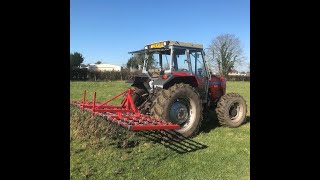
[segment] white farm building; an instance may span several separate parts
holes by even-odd
[[[121,67],[116,65],[108,64],[89,64],[88,70],[91,71],[121,71]]]

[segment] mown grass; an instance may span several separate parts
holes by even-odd
[[[90,114],[86,112],[83,116],[81,111],[71,106],[70,109],[70,128],[71,132],[70,139],[70,178],[73,179],[250,179],[250,123],[245,124],[236,129],[217,127],[215,125],[215,119],[205,122],[204,126],[200,134],[193,139],[178,143],[171,141],[162,140],[152,141],[148,139],[152,136],[158,137],[152,134],[148,135],[129,133],[125,130],[111,124],[100,118],[90,119]],[[93,91],[97,91],[97,100],[102,101],[111,97],[121,92],[130,86],[123,81],[116,81],[114,82],[71,82],[71,100],[79,100],[82,98],[83,90],[87,89],[87,99],[92,99]],[[241,94],[247,102],[248,108],[248,112],[247,116],[250,116],[250,82],[227,82],[227,92],[237,92]],[[117,103],[122,99],[120,98]]]

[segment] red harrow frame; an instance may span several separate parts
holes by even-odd
[[[81,109],[84,114],[84,110],[91,111],[92,115],[92,119],[96,115],[100,116],[104,118],[107,117],[107,120],[114,122],[121,126],[129,129],[134,131],[149,130],[160,130],[179,129],[180,127],[179,125],[168,122],[163,120],[157,119],[149,115],[140,114],[139,110],[135,106],[132,98],[133,90],[130,88],[125,91],[104,102],[96,102],[96,92],[94,92],[93,101],[91,102],[86,102],[86,90],[84,91],[83,100],[81,101],[71,101],[70,104],[75,105]],[[121,104],[122,105],[116,106],[108,104],[115,99],[122,95],[126,95]]]

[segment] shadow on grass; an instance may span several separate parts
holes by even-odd
[[[219,127],[219,124],[215,111],[211,110],[208,110],[208,111],[204,113],[204,116],[200,130],[200,132],[203,132],[207,133],[216,128]]]
[[[182,154],[199,150],[207,148],[208,146],[204,144],[199,143],[189,138],[184,137],[184,136],[177,132],[172,130],[164,130],[162,131],[145,131],[137,132],[137,135],[141,136],[152,142],[156,143],[161,144],[165,147],[170,149],[176,152],[177,153]],[[216,115],[214,111],[211,110],[205,114],[202,123],[199,133],[204,132],[204,133],[208,133],[220,126]],[[139,141],[132,140],[127,143],[128,147],[133,147],[139,145]],[[246,119],[243,125],[250,122],[250,116],[246,116]]]
[[[190,152],[193,152],[198,150],[207,148],[208,146],[197,142],[189,138],[186,138],[179,133],[171,130],[166,130],[162,131],[145,131],[139,132],[140,135],[155,143],[161,144],[167,148],[171,149],[177,153],[182,154]]]
[[[246,120],[244,124],[249,123],[250,123],[250,116],[246,116]]]

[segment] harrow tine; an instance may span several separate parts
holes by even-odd
[[[93,102],[92,111],[92,118],[91,116],[92,120],[94,118],[95,110],[96,96],[96,92],[94,92]]]
[[[82,113],[84,113],[84,107],[86,100],[86,90],[84,90],[84,94],[82,104]]]

